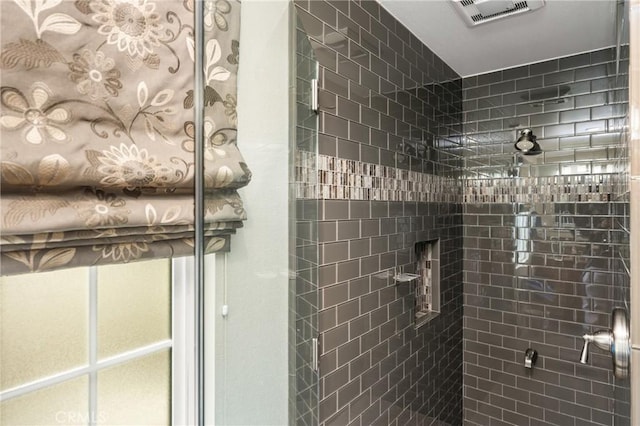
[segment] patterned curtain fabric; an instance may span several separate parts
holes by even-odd
[[[2,113],[0,118],[1,190],[1,271],[3,275],[68,267],[120,262],[193,253],[194,187],[194,0],[1,0],[0,5],[1,40],[0,75]],[[249,182],[250,173],[236,145],[236,80],[238,67],[240,4],[232,0],[205,1],[206,42],[204,55],[205,77],[205,159],[207,252],[229,250],[229,235],[242,225],[246,212],[236,190]]]

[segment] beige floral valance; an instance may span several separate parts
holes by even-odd
[[[1,187],[1,274],[9,274],[193,253],[194,229],[194,55],[203,54],[205,82],[205,215],[208,252],[228,250],[230,236],[246,217],[237,189],[247,184],[251,175],[236,145],[236,79],[238,71],[240,3],[233,0],[205,1],[205,52],[194,52],[194,0],[4,0],[0,2],[1,23],[0,88],[2,110],[0,120]]]

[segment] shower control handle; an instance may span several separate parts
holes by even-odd
[[[592,343],[599,348],[611,353],[613,364],[613,371],[616,378],[624,378],[628,377],[630,358],[630,337],[626,310],[622,308],[615,308],[612,313],[612,328],[609,330],[599,330],[592,334],[587,334],[583,335],[584,343],[580,356],[580,363],[586,364],[588,360],[589,344]]]
[[[589,343],[594,343],[598,347],[606,351],[611,351],[611,347],[613,340],[613,333],[609,330],[597,330],[593,335],[587,334],[583,335],[584,345],[580,357],[580,361],[582,364],[586,364],[588,360],[588,352]]]

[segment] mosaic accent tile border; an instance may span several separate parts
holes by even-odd
[[[296,195],[298,199],[372,200],[389,201],[445,202],[457,203],[461,201],[459,184],[456,179],[448,178],[381,165],[323,155],[298,150],[296,154],[295,172],[296,176]]]
[[[367,200],[466,203],[522,203],[545,202],[608,202],[615,199],[620,190],[620,175],[614,174],[577,175],[568,176],[468,179],[463,181],[391,167],[302,151],[297,151],[295,169],[296,177],[295,187],[297,199]]]
[[[592,175],[557,176],[547,177],[530,177],[479,179],[467,180],[464,185],[463,192],[463,203],[525,203],[548,202],[607,202],[613,200],[616,184],[615,174],[597,174]]]

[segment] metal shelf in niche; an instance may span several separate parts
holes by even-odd
[[[410,273],[404,272],[404,266],[397,266],[388,271],[392,277],[394,284],[407,283],[411,282],[422,277],[420,274]]]
[[[393,278],[396,284],[405,283],[413,281],[421,277],[417,274],[407,273],[396,273]]]

